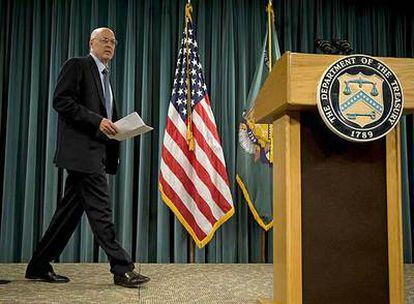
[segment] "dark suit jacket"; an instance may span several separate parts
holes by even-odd
[[[89,173],[101,172],[105,171],[110,174],[115,174],[117,170],[119,162],[119,142],[115,140],[111,140],[99,130],[99,126],[102,119],[107,117],[102,87],[98,69],[93,58],[90,55],[86,57],[72,58],[65,62],[61,70],[54,93],[53,104],[54,109],[58,112],[57,146],[54,161],[56,166],[72,170]],[[117,121],[117,110],[115,104],[115,100],[113,100],[113,121]]]

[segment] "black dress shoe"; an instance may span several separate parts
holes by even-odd
[[[28,279],[35,280],[52,283],[66,283],[70,281],[68,277],[55,274],[52,270],[48,272],[44,273],[34,273],[26,272],[25,278]]]
[[[129,288],[135,288],[142,284],[147,283],[151,279],[134,271],[130,272],[125,273],[122,275],[114,275],[114,284]]]

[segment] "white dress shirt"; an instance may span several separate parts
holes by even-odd
[[[97,66],[101,80],[102,90],[104,93],[105,94],[104,76],[102,72],[107,66],[100,61],[94,54],[90,53],[90,54],[93,58]],[[113,96],[111,84],[109,84],[110,88],[110,99],[111,109],[113,109]]]

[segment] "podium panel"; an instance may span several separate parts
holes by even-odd
[[[385,138],[373,142],[358,144],[343,140],[334,134],[325,126],[316,112],[302,112],[300,117],[301,129],[301,170],[302,208],[302,280],[303,303],[312,304],[331,304],[368,303],[389,304],[388,279],[388,259],[386,169],[386,142]]]

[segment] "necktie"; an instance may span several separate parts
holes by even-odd
[[[102,73],[104,76],[104,92],[105,106],[107,114],[109,120],[112,120],[112,108],[111,99],[110,88],[109,75],[109,71],[106,67],[102,72]]]

